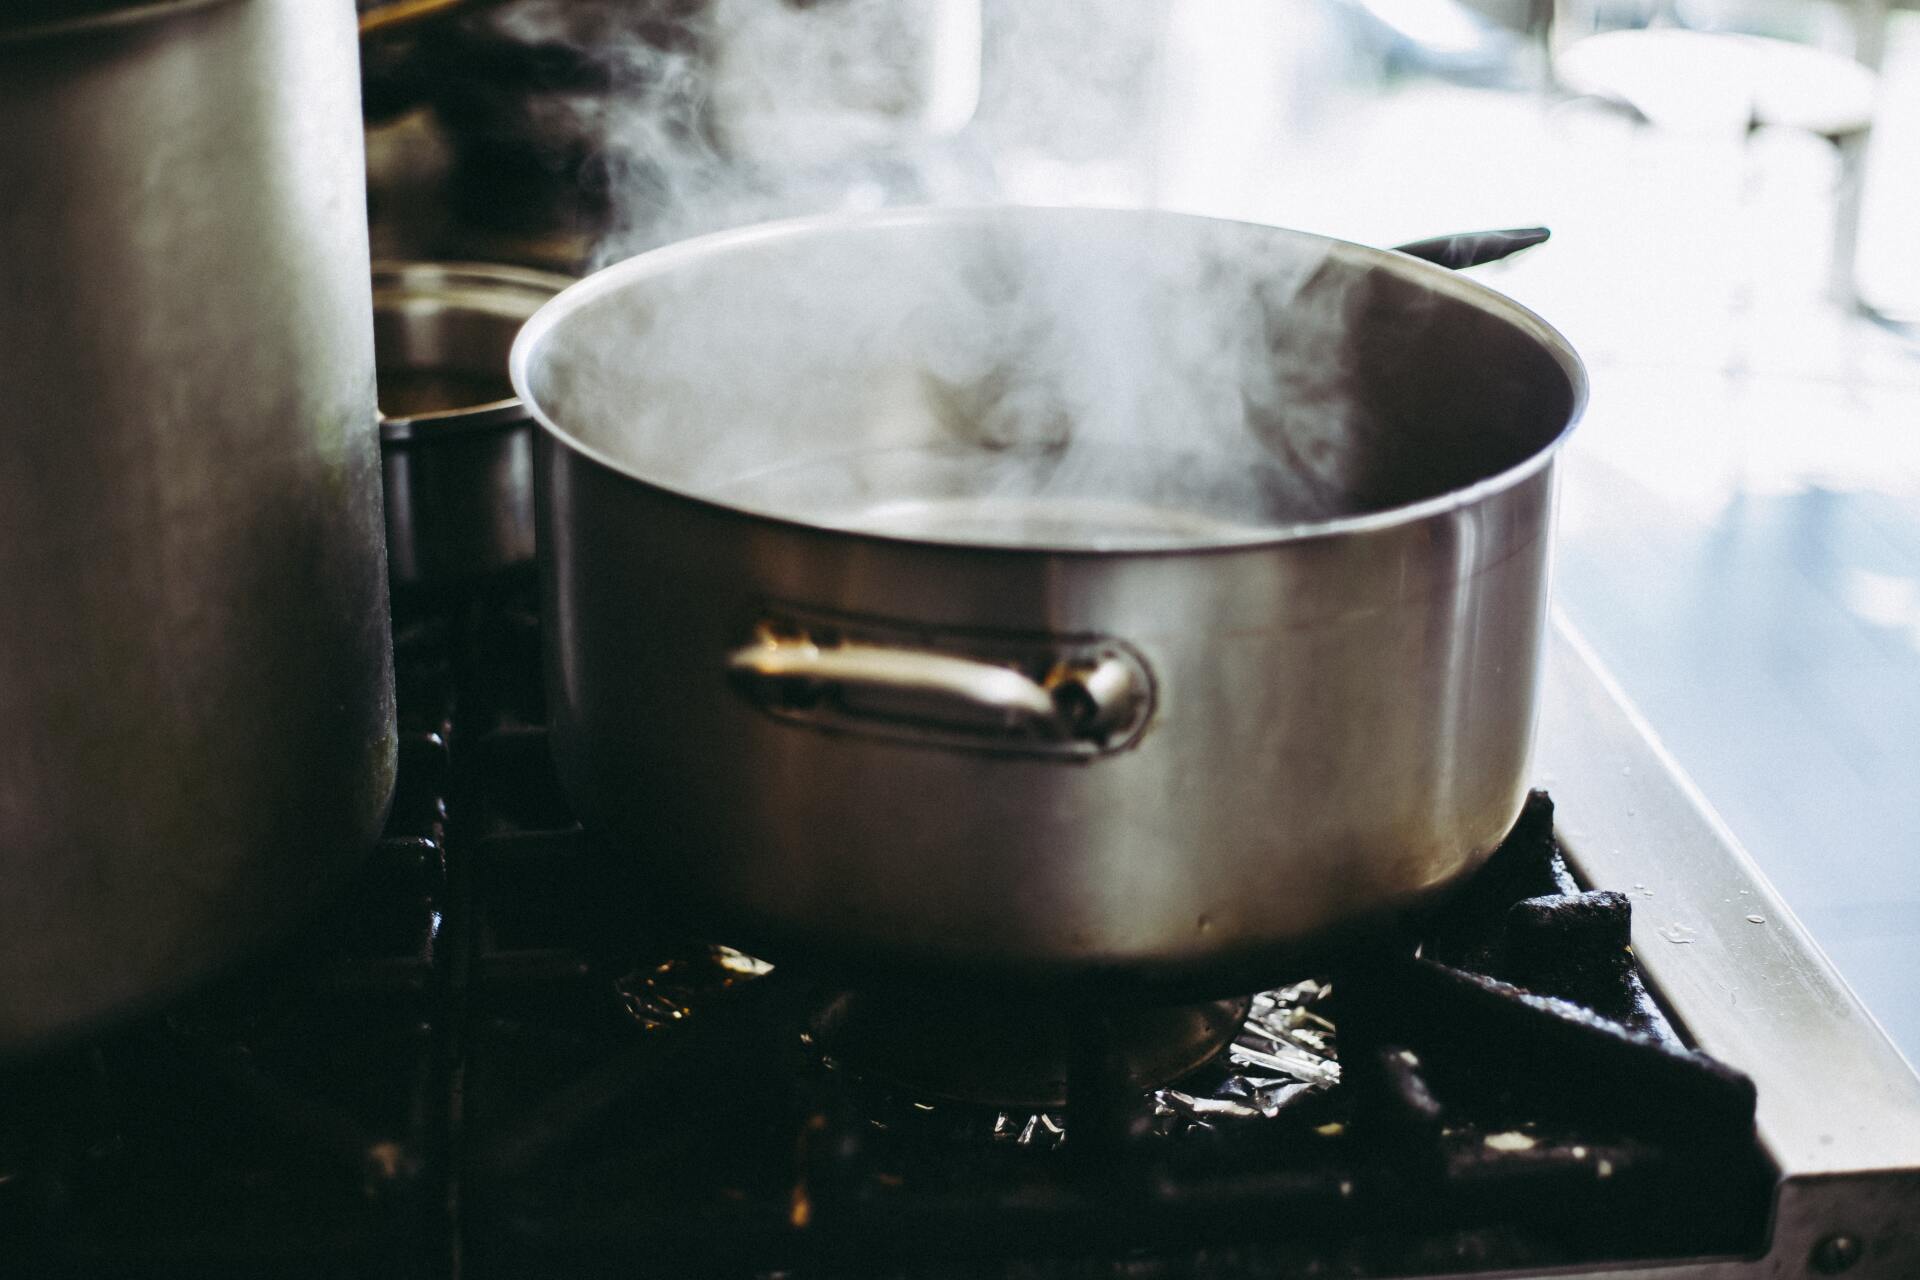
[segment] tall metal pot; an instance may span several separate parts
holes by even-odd
[[[1267,227],[1135,210],[897,211],[747,229],[648,253],[575,286],[530,321],[514,349],[514,384],[544,427],[536,459],[554,756],[573,799],[641,865],[647,895],[686,921],[780,961],[796,954],[843,964],[862,982],[897,971],[1208,994],[1249,988],[1373,936],[1474,870],[1508,831],[1524,801],[1546,603],[1555,454],[1584,400],[1584,374],[1564,339],[1510,300],[1414,257]],[[1065,334],[1088,365],[1051,368],[1088,408],[1149,363],[1143,466],[1110,467],[1127,436],[1061,409],[1021,360]],[[1200,445],[1207,406],[1227,408],[1229,466]],[[1223,499],[1250,461],[1270,485],[1248,508]],[[1215,291],[1206,311],[1163,325],[1197,289]],[[1251,343],[1231,372],[1213,358],[1222,341]],[[1188,262],[1164,289],[1129,287]]]
[[[0,670],[0,1054],[46,1043],[184,986],[310,910],[372,843],[391,797],[396,749],[382,530],[355,22],[349,0],[31,0],[0,15]]]

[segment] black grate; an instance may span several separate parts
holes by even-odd
[[[401,786],[389,832],[355,891],[288,947],[141,1025],[0,1082],[0,1229],[28,1274],[511,1276],[555,1274],[1282,1275],[1364,1276],[1751,1253],[1763,1242],[1773,1174],[1753,1138],[1753,1090],[1744,1076],[1686,1049],[1641,983],[1626,942],[1627,898],[1577,886],[1553,845],[1550,801],[1536,795],[1508,843],[1416,949],[1263,996],[1236,1048],[1169,1087],[1141,1093],[1102,1080],[1098,1019],[1090,1016],[1064,1111],[1026,1113],[913,1098],[831,1063],[806,1034],[828,991],[719,947],[659,941],[625,907],[646,890],[573,825],[547,761],[538,676],[538,620],[518,587],[402,627],[396,641],[404,728]]]

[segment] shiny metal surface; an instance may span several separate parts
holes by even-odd
[[[314,908],[376,834],[391,793],[395,747],[388,614],[383,569],[353,6],[304,0],[226,0],[133,8],[28,35],[0,40],[0,383],[0,495],[0,886],[0,1054],[71,1032],[180,987]]]
[[[447,582],[531,563],[534,552],[530,419],[506,380],[507,356],[519,327],[545,302],[572,282],[566,277],[506,266],[445,263],[376,263],[373,275],[375,355],[383,389],[408,380],[439,383],[419,388],[430,404],[386,405],[381,424],[388,566],[395,587]]]
[[[562,777],[584,813],[633,848],[659,892],[777,959],[800,949],[861,965],[899,963],[1037,977],[1180,975],[1201,987],[1275,964],[1424,898],[1474,867],[1510,827],[1525,792],[1546,592],[1554,449],[1578,410],[1581,381],[1575,357],[1538,319],[1475,285],[1401,256],[1272,229],[1142,213],[894,214],[735,233],[645,256],[578,285],[531,322],[515,349],[515,383],[546,426],[537,448],[553,742]],[[1314,288],[1351,289],[1350,348],[1375,429],[1336,443],[1380,493],[1406,496],[1323,521],[1120,536],[1115,550],[864,532],[780,517],[781,491],[754,485],[758,510],[701,496],[739,490],[704,451],[661,462],[649,451],[724,437],[729,459],[747,469],[864,454],[866,440],[911,458],[943,429],[939,413],[914,406],[914,369],[872,368],[860,379],[823,369],[755,412],[735,394],[674,399],[683,416],[657,440],[633,425],[632,398],[672,394],[635,359],[603,385],[568,364],[608,326],[656,324],[654,280],[705,297],[713,264],[737,288],[776,273],[782,247],[816,236],[840,239],[848,261],[886,258],[884,237],[962,237],[1011,216],[1024,234],[1073,236],[1091,222],[1110,233],[1137,215],[1164,232],[1245,237],[1250,252],[1315,254]],[[1112,636],[1136,651],[1155,682],[1153,719],[1127,750],[1076,760],[1001,755],[784,722],[729,687],[725,660],[769,611],[822,612],[966,653]],[[881,311],[864,333],[888,332],[887,293],[860,290],[860,306]],[[815,421],[811,385],[832,391]]]
[[[1536,779],[1556,796],[1556,825],[1570,864],[1584,883],[1633,893],[1635,953],[1668,1014],[1693,1044],[1750,1074],[1757,1085],[1759,1136],[1782,1172],[1771,1239],[1764,1258],[1689,1260],[1632,1271],[1645,1280],[1734,1280],[1819,1276],[1838,1236],[1858,1242],[1846,1275],[1861,1280],[1903,1280],[1920,1274],[1920,1080],[1755,866],[1562,617],[1554,619],[1549,642]],[[1584,1280],[1619,1272],[1554,1272]]]
[[[950,702],[1013,726],[1054,719],[1054,700],[1041,684],[1015,669],[924,650],[896,650],[870,645],[848,644],[821,646],[809,640],[785,641],[774,639],[737,650],[726,661],[735,678],[757,687],[804,687],[888,693]]]
[[[1078,661],[1065,657],[1050,663],[1044,677],[1031,674],[1019,665],[931,650],[763,632],[759,640],[728,655],[727,669],[744,692],[774,714],[801,712],[812,718],[822,702],[832,703],[839,726],[852,733],[864,730],[863,717],[873,717],[872,731],[904,735],[915,725],[930,724],[955,735],[971,729],[983,749],[1019,749],[1076,739],[1121,750],[1143,729],[1151,700],[1151,679],[1139,662],[1115,647]]]

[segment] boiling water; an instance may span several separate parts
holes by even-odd
[[[788,518],[863,533],[968,544],[1088,549],[1151,548],[1255,540],[1287,526],[1349,513],[1361,507],[1339,484],[1276,466],[1256,469],[1209,467],[1196,457],[1177,454],[998,451],[921,446],[850,453],[790,462],[702,487],[702,493],[718,501]]]
[[[1264,527],[1223,520],[1187,510],[1151,504],[1075,498],[1025,498],[984,496],[888,501],[845,514],[838,523],[855,530],[909,538],[1001,545],[1065,546],[1090,548],[1173,546],[1196,542],[1245,540],[1260,535]]]

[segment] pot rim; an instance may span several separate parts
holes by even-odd
[[[1508,296],[1450,270],[1398,252],[1272,224],[1159,209],[1106,205],[1005,205],[907,206],[853,214],[839,212],[771,221],[715,232],[660,246],[602,269],[571,285],[537,310],[517,334],[508,359],[510,381],[526,413],[560,446],[652,492],[727,517],[820,536],[914,547],[1021,556],[1142,556],[1247,551],[1341,536],[1386,532],[1470,506],[1517,486],[1549,466],[1585,413],[1590,389],[1585,364],[1567,339],[1542,317]],[[965,222],[988,216],[1031,213],[1117,213],[1257,228],[1324,244],[1328,253],[1387,272],[1498,316],[1540,343],[1566,374],[1572,399],[1565,421],[1553,437],[1515,465],[1469,484],[1418,501],[1358,514],[1254,528],[1243,534],[1209,535],[1149,544],[1094,547],[1036,542],[1018,544],[847,528],[725,502],[652,479],[603,450],[587,444],[554,421],[531,392],[528,375],[537,349],[553,328],[606,293],[736,248],[854,226],[877,228]]]
[[[548,302],[577,282],[578,277],[506,264],[465,261],[376,259],[371,265],[373,311],[402,309],[410,302],[439,303],[450,308],[490,313],[523,323]],[[530,418],[520,396],[513,395],[474,404],[417,413],[379,416],[382,448],[395,449],[435,443],[447,438],[506,431],[524,425]]]
[[[42,3],[38,10],[0,19],[0,45],[91,33],[130,26],[158,19],[165,19],[197,10],[235,2],[231,0],[97,0],[87,3],[77,1],[69,3]]]

